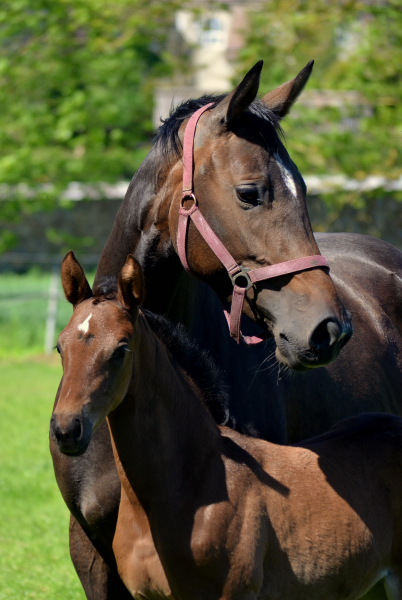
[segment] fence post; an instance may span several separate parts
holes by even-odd
[[[45,345],[44,349],[46,354],[51,354],[53,348],[56,324],[56,323],[58,292],[59,270],[58,268],[54,267],[51,273],[49,291],[49,296],[46,322]]]

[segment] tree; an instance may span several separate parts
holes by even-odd
[[[148,151],[152,134],[152,103],[154,77],[169,75],[177,65],[177,60],[166,49],[166,40],[173,25],[174,13],[181,4],[179,0],[146,1],[142,0],[9,0],[0,7],[0,173],[0,184],[24,184],[28,188],[40,186],[41,192],[34,202],[29,202],[29,210],[52,205],[53,200],[70,180],[115,182],[120,179],[129,179]],[[14,203],[2,203],[0,218],[10,219],[28,206],[24,200],[26,195],[24,187]]]
[[[0,180],[9,183],[62,183],[75,179],[82,181],[115,180],[121,177],[129,177],[144,154],[140,144],[148,141],[151,133],[152,78],[171,72],[173,59],[162,47],[175,10],[180,3],[174,1],[146,2],[142,0],[121,0],[117,3],[103,0],[20,0],[2,7],[0,14],[0,97],[2,108],[0,115]]]
[[[262,58],[266,61],[261,88],[266,91],[287,80],[311,59],[315,59],[314,69],[305,94],[285,122],[290,153],[303,174],[343,174],[360,180],[370,175],[381,175],[390,179],[402,176],[402,159],[400,148],[402,125],[402,6],[399,0],[388,0],[373,2],[354,0],[345,0],[335,3],[324,0],[271,0],[255,12],[250,12],[246,43],[240,57],[241,68],[244,73],[252,62]],[[363,197],[350,192],[326,198],[330,204],[360,203],[363,207],[369,195]],[[333,100],[333,106],[313,107],[311,101],[314,90],[327,90],[325,97]]]

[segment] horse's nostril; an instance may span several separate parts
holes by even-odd
[[[330,348],[336,344],[339,339],[341,331],[340,327],[337,321],[330,319],[326,319],[319,324],[314,331],[311,336],[310,341],[310,347],[315,350],[322,350]]]
[[[331,321],[330,320],[327,324],[327,329],[329,336],[330,346],[334,345],[337,341],[339,339],[340,333],[340,328],[337,322]]]

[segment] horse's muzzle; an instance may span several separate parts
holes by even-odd
[[[303,371],[329,364],[337,358],[342,349],[352,336],[353,330],[351,318],[350,314],[345,311],[344,319],[340,322],[332,316],[322,319],[316,326],[308,337],[308,344],[306,348],[296,340],[285,334],[281,333],[277,342],[281,362],[285,362],[292,369],[298,371]]]

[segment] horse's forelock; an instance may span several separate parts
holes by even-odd
[[[213,103],[213,108],[219,104],[227,95],[208,95],[206,94],[197,99],[191,99],[183,102],[176,107],[171,109],[169,117],[165,119],[161,119],[162,123],[154,140],[154,144],[159,146],[163,153],[166,154],[172,151],[177,155],[181,154],[182,147],[179,135],[179,129],[183,121],[191,116],[195,111],[209,103]],[[280,124],[280,118],[260,101],[256,99],[243,114],[251,118],[253,123],[263,136],[267,144],[275,150],[277,149],[278,135],[283,141],[284,133]],[[267,136],[267,124],[269,128]]]
[[[107,300],[112,300],[116,298],[118,290],[118,283],[116,277],[107,276],[101,279],[97,284],[93,291],[94,298],[93,300],[94,304]]]

